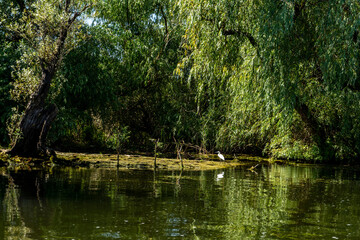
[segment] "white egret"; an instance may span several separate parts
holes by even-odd
[[[219,152],[221,151],[218,151],[214,153],[217,153],[219,158],[224,161],[225,161],[225,160],[224,156]]]

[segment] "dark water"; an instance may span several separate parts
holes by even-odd
[[[360,170],[352,168],[306,167],[282,166],[274,164],[258,166],[255,172],[249,171],[247,167],[215,171],[189,172],[120,171],[105,169],[63,169],[19,171],[0,170],[0,239],[227,239],[360,239]]]

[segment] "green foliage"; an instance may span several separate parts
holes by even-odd
[[[62,68],[54,82],[52,89],[53,93],[51,94],[57,104],[71,108],[75,108],[82,111],[89,110],[96,112],[106,112],[104,109],[111,103],[115,101],[114,83],[112,77],[108,72],[109,69],[104,65],[108,60],[104,54],[105,51],[103,43],[98,40],[94,35],[98,33],[95,32],[91,38],[69,53],[64,60]],[[92,31],[88,33],[92,35]]]
[[[19,38],[21,55],[16,64],[14,73],[14,90],[11,95],[15,100],[25,105],[38,86],[41,75],[44,70],[55,73],[58,68],[61,61],[61,57],[65,55],[79,44],[85,37],[81,30],[82,21],[78,20],[78,16],[88,7],[91,1],[85,3],[82,1],[63,1],[40,0],[31,2],[23,2],[24,6],[23,8],[12,7],[12,14],[22,16],[16,21],[8,22],[5,29]],[[64,29],[69,29],[65,33]]]
[[[186,94],[191,90],[183,87],[181,82],[173,76],[173,71],[179,60],[181,53],[178,47],[181,40],[182,30],[176,19],[168,1],[115,1],[105,1],[103,6],[99,10],[101,28],[107,32],[103,35],[108,41],[107,47],[111,50],[112,61],[107,64],[111,78],[117,83],[118,107],[114,108],[113,119],[123,125],[129,126],[132,136],[131,142],[136,142],[138,146],[147,146],[148,150],[153,148],[149,138],[160,137],[165,141],[172,141],[173,134],[182,134],[176,127],[179,116],[179,103],[176,97],[180,96],[179,92]],[[186,137],[192,136],[187,133]]]
[[[164,143],[172,142],[174,137],[211,150],[248,152],[289,159],[311,159],[327,161],[333,160],[356,159],[360,157],[360,54],[360,3],[349,0],[321,1],[312,0],[276,1],[261,0],[255,1],[222,0],[218,1],[170,0],[163,1],[153,0],[102,0],[89,13],[94,23],[90,26],[80,21],[75,23],[65,47],[67,54],[53,83],[49,100],[57,103],[60,109],[59,117],[51,133],[52,142],[65,142],[70,139],[83,144],[92,144],[116,148],[120,135],[124,134],[132,147],[152,151],[153,145],[150,139],[159,139]],[[4,27],[0,31],[4,36],[14,32],[24,38],[19,42],[21,55],[11,59],[11,64],[0,63],[0,91],[11,95],[24,107],[39,77],[42,60],[46,62],[53,60],[52,49],[58,38],[57,31],[62,23],[61,1],[53,6],[54,0],[33,1],[30,8],[37,20],[31,21],[30,15],[22,14],[19,6],[4,1],[1,16],[8,14],[11,18],[0,20]],[[1,55],[3,59],[10,59],[8,52],[17,49],[4,39]],[[49,33],[46,38],[36,38],[44,29]],[[74,1],[74,9],[84,6],[82,1]],[[10,116],[8,109],[0,116]],[[9,75],[11,67],[15,70],[13,76]],[[5,104],[6,98],[0,100],[0,104]]]
[[[1,40],[0,41],[0,144],[7,145],[9,142],[9,138],[6,129],[7,122],[11,115],[11,109],[14,105],[14,104],[10,97],[11,86],[10,83],[12,82],[11,75],[11,70],[12,72],[11,66],[16,59],[17,55],[16,49],[16,45],[8,42],[4,41],[0,35]]]
[[[9,63],[14,65],[8,65],[12,70],[12,81],[8,81],[12,87],[10,92],[12,99],[16,101],[19,106],[14,113],[10,121],[10,128],[9,133],[13,135],[17,135],[17,127],[20,123],[13,121],[20,118],[22,110],[32,101],[37,101],[40,94],[43,100],[33,104],[44,105],[44,101],[48,94],[48,87],[57,72],[61,67],[62,58],[83,41],[86,36],[82,30],[82,23],[80,16],[94,5],[94,1],[56,1],[48,0],[26,1],[21,0],[14,2],[5,1],[2,5],[6,7],[0,11],[1,21],[1,31],[9,43],[16,42],[17,50],[20,54],[15,63]],[[37,89],[44,86],[43,91],[34,95]],[[56,95],[51,94],[49,101],[53,101]]]
[[[218,106],[224,106],[226,116],[217,135],[217,146],[225,149],[234,150],[263,151],[274,156],[288,158],[320,158],[326,160],[345,157],[344,152],[354,157],[359,157],[356,129],[358,119],[352,114],[358,110],[359,53],[360,48],[358,39],[359,23],[359,4],[352,1],[321,2],[317,1],[228,1],[206,2],[189,0],[177,2],[187,26],[184,45],[186,56],[178,67],[177,73],[197,85],[198,101],[204,96],[214,102],[217,98],[215,92],[220,92],[220,96],[229,96],[230,100],[226,99],[214,108],[216,112],[221,112]],[[345,147],[352,143],[353,151]],[[187,77],[185,73],[189,67],[191,72]]]
[[[118,127],[114,129],[106,139],[106,146],[110,148],[110,149],[117,150],[119,153],[121,150],[124,146],[129,140],[131,132],[129,131],[127,126],[123,127]]]

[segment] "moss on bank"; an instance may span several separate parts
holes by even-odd
[[[62,159],[62,161],[77,161],[80,163],[87,163],[91,166],[98,167],[102,167],[117,168],[117,154],[95,154],[73,153],[57,153],[58,159]],[[246,163],[238,160],[239,159],[224,161],[220,161],[203,156],[203,158],[196,159],[192,160],[187,159],[183,159],[184,170],[206,170],[217,169],[240,166],[241,165],[246,165]],[[154,157],[145,156],[135,154],[137,155],[119,155],[119,168],[134,169],[154,169]],[[181,162],[179,159],[169,158],[164,158],[158,157],[156,160],[157,169],[181,170]]]
[[[56,152],[57,157],[51,157],[48,159],[24,158],[18,157],[10,157],[3,152],[6,150],[1,150],[0,159],[0,166],[52,166],[56,165],[61,166],[86,167],[117,168],[117,154],[102,154],[74,153]],[[240,166],[243,165],[253,165],[251,162],[269,161],[269,159],[248,156],[244,155],[235,157],[226,156],[227,160],[225,161],[219,161],[216,155],[209,154],[207,155],[194,155],[192,160],[183,159],[184,170],[208,170],[217,169]],[[119,168],[124,169],[154,169],[154,157],[149,156],[145,156],[141,154],[134,154],[130,155],[119,155]],[[181,160],[172,158],[158,157],[156,161],[158,169],[177,170],[181,170]]]

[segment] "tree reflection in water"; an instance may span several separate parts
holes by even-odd
[[[305,239],[360,238],[360,224],[357,220],[360,216],[360,171],[355,169],[341,169],[311,166],[307,167],[281,166],[274,165],[261,165],[250,171],[248,165],[241,168],[210,171],[159,171],[96,169],[62,169],[23,171],[0,170],[0,196],[1,204],[0,239],[105,239],[144,239],[155,238],[164,239],[172,237],[179,238],[204,239]]]
[[[27,235],[31,232],[30,228],[26,227],[23,217],[21,215],[21,210],[19,205],[19,201],[20,193],[18,186],[14,182],[12,177],[2,172],[1,175],[8,179],[8,182],[3,200],[3,208],[4,216],[3,214],[4,228],[4,234],[2,239],[14,240],[23,239],[30,239]]]

